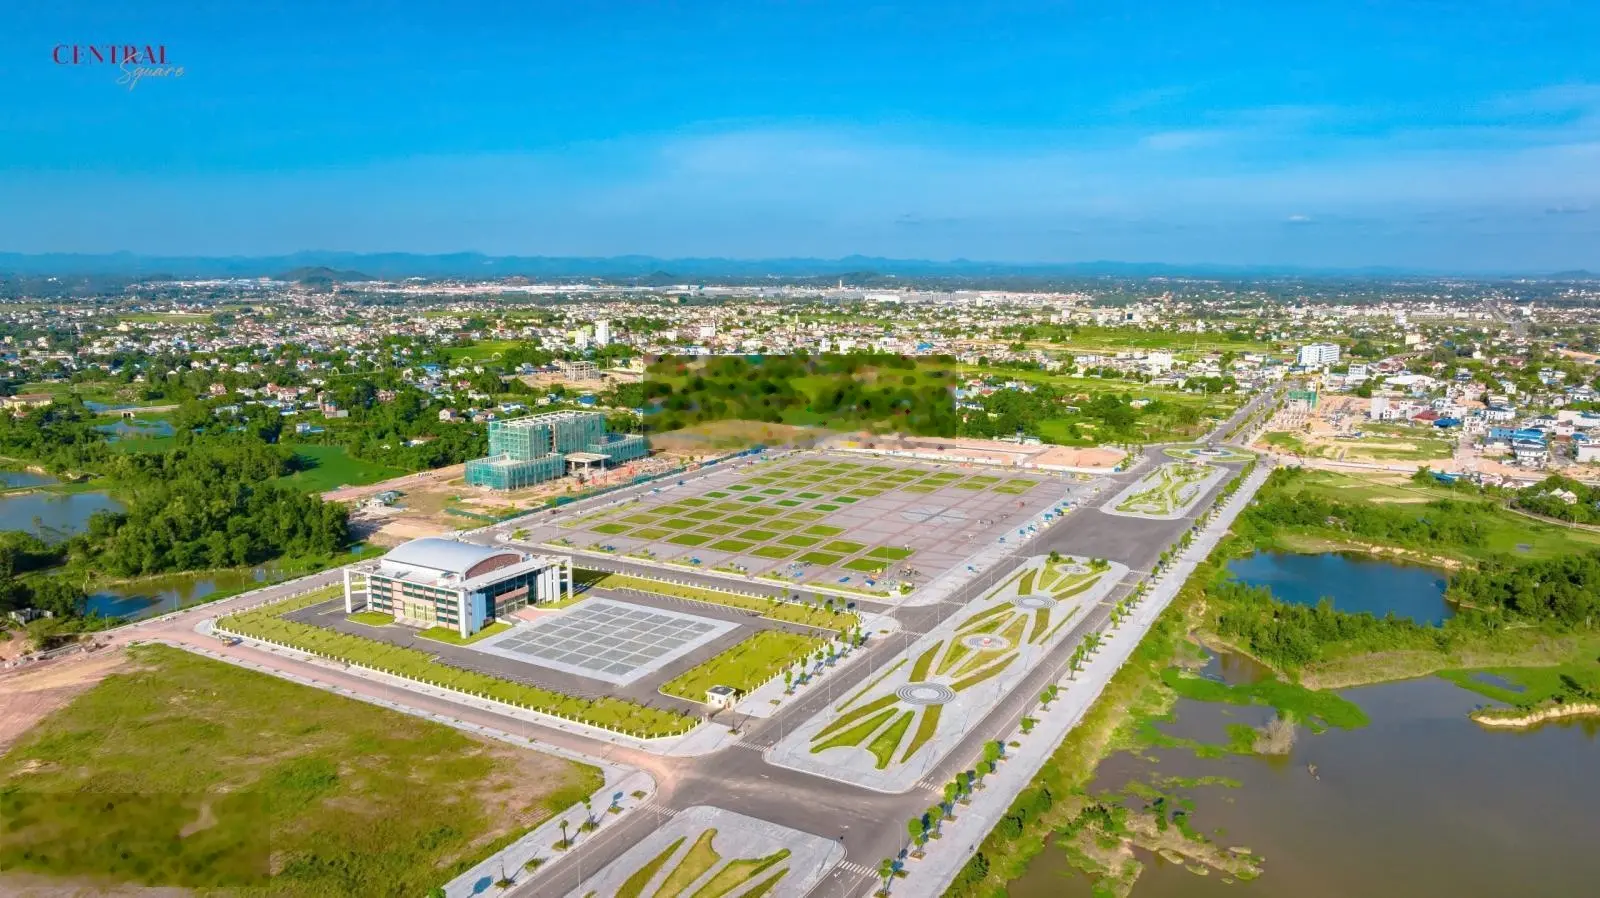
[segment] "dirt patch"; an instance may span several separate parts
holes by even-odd
[[[651,447],[659,451],[692,459],[712,456],[751,447],[755,445],[779,446],[802,441],[823,435],[818,429],[764,422],[741,420],[727,420],[701,423],[677,430],[648,435]]]
[[[484,751],[499,762],[496,774],[479,780],[473,794],[493,824],[480,840],[483,845],[510,833],[528,830],[582,799],[575,788],[562,789],[563,784],[578,785],[581,781],[569,762],[557,756],[522,750],[495,743],[481,743]],[[572,793],[562,807],[552,810],[547,806],[554,790]],[[572,819],[574,830],[582,819]],[[602,813],[604,808],[595,808],[596,813]]]
[[[4,752],[39,721],[109,675],[128,666],[128,659],[121,650],[108,649],[92,655],[75,655],[56,661],[43,662],[0,675],[0,752]]]
[[[86,878],[61,878],[14,872],[0,873],[0,894],[12,898],[186,898],[194,893],[186,889],[171,887],[153,887],[125,884],[95,882]]]

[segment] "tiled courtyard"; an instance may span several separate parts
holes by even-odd
[[[717,472],[632,502],[536,528],[527,541],[613,554],[635,560],[874,593],[891,593],[902,579],[918,586],[961,563],[975,551],[1061,500],[1067,482],[1051,475],[992,468],[818,454],[808,454]]]
[[[736,627],[732,624],[691,615],[594,597],[577,607],[529,625],[521,625],[474,646],[480,651],[618,684],[626,684],[653,671]]]

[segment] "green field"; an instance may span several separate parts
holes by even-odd
[[[698,703],[705,700],[707,690],[716,685],[730,686],[745,695],[823,646],[826,640],[819,637],[802,636],[782,631],[764,630],[664,684],[659,691]]]
[[[294,451],[299,463],[311,466],[279,479],[282,482],[306,492],[324,492],[344,486],[366,485],[409,473],[400,469],[352,458],[342,446],[291,443],[287,445]]]
[[[1426,503],[1439,498],[1501,506],[1498,498],[1469,491],[1453,490],[1442,485],[1420,485],[1395,475],[1375,474],[1350,474],[1309,470],[1282,488],[1289,494],[1304,492],[1334,501],[1380,503],[1421,516],[1427,513]],[[1508,555],[1520,558],[1542,558],[1587,551],[1600,547],[1600,532],[1581,530],[1539,521],[1505,510],[1483,520],[1485,543],[1482,547],[1442,546],[1429,548],[1432,553],[1469,560],[1481,560]],[[1286,533],[1279,537],[1286,547],[1302,551],[1321,551],[1328,547],[1316,545],[1315,538]]]
[[[421,895],[544,819],[576,803],[604,783],[599,770],[558,758],[470,738],[454,729],[170,648],[149,646],[130,649],[133,670],[111,676],[33,728],[0,762],[0,813],[7,825],[0,844],[0,869],[76,879],[278,896]]]

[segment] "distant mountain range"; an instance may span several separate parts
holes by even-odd
[[[493,256],[472,252],[434,254],[309,251],[277,256],[151,256],[124,252],[105,254],[34,254],[0,253],[0,274],[27,276],[113,275],[143,277],[159,275],[177,278],[269,277],[298,281],[310,278],[318,282],[406,278],[498,278],[503,277],[632,279],[657,285],[718,278],[819,278],[870,274],[876,276],[983,278],[1006,277],[1334,277],[1385,278],[1413,276],[1538,277],[1560,280],[1592,280],[1598,276],[1587,271],[1567,271],[1551,274],[1524,272],[1480,272],[1474,275],[1384,267],[1346,269],[1276,266],[1191,265],[1105,261],[1066,263],[1014,263],[964,260],[937,261],[860,256],[833,259],[799,258],[754,259],[702,258],[665,259],[638,255],[599,257]]]

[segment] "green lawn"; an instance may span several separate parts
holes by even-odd
[[[1482,547],[1441,546],[1429,548],[1430,553],[1477,560],[1509,555],[1519,558],[1547,558],[1600,548],[1600,532],[1580,530],[1542,522],[1502,509],[1493,516],[1481,520],[1486,542]],[[1419,485],[1409,481],[1395,482],[1395,477],[1384,475],[1349,474],[1321,471],[1308,471],[1284,488],[1292,494],[1304,492],[1337,501],[1378,503],[1420,516],[1427,513],[1426,502],[1443,498],[1494,505],[1500,505],[1498,498],[1464,490],[1455,490],[1439,485]],[[1295,544],[1298,534],[1283,534],[1286,545]],[[1310,542],[1301,542],[1298,548],[1317,549]]]
[[[294,451],[299,463],[311,466],[279,479],[282,482],[307,492],[325,492],[343,486],[365,485],[400,476],[408,472],[401,469],[352,458],[343,447],[322,445],[292,443],[287,446]]]
[[[420,895],[602,785],[600,770],[558,758],[470,738],[452,728],[154,644],[130,649],[133,670],[111,676],[30,730],[0,761],[0,812],[7,824],[0,846],[0,869],[73,879],[281,896]]]
[[[731,686],[743,693],[749,692],[822,646],[825,639],[772,630],[763,630],[735,646],[669,681],[660,688],[663,693],[698,702],[704,701],[707,689],[717,685]]]
[[[446,626],[436,626],[421,630],[417,633],[419,637],[457,645],[471,644],[511,629],[511,625],[503,622],[494,621],[470,636],[463,638],[456,629]]]
[[[394,618],[392,614],[378,611],[362,611],[347,615],[348,620],[371,626],[382,626],[394,623]]]

